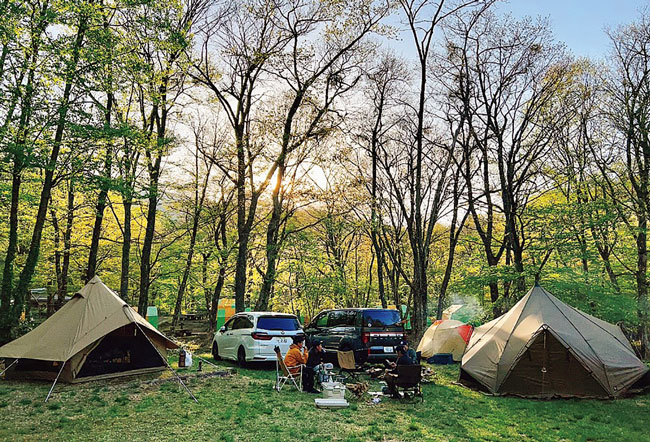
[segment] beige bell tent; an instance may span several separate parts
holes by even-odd
[[[433,323],[427,330],[420,341],[417,349],[423,359],[428,359],[439,353],[451,353],[454,361],[460,361],[472,333],[472,326],[463,323],[455,320],[440,320]]]
[[[570,397],[614,398],[623,395],[632,387],[648,380],[648,368],[635,354],[629,342],[619,327],[584,313],[562,302],[541,287],[536,285],[506,314],[476,329],[462,359],[460,381],[466,385],[480,388],[494,394],[507,394],[537,398]]]
[[[12,368],[6,372],[9,378],[31,378],[53,380],[59,376],[62,381],[77,382],[157,371],[166,368],[166,350],[179,347],[153,327],[95,276],[58,311],[34,330],[0,348],[0,359],[11,360]]]

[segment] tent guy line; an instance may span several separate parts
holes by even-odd
[[[140,327],[140,326],[130,315],[132,309],[127,303],[123,307],[125,313],[135,324],[141,332],[158,353],[161,358],[165,363],[168,369],[172,372],[179,382],[185,389],[194,401],[198,403],[197,399],[190,390],[177,373],[171,366],[167,360],[167,358],[163,356],[157,348],[149,338]]]

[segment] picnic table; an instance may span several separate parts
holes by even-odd
[[[193,312],[182,314],[181,313],[180,320],[183,321],[193,321],[205,319],[207,316],[208,312],[204,311],[200,311],[198,312]]]

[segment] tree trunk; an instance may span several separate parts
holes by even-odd
[[[209,312],[211,311],[211,302],[210,304],[211,298],[210,293],[207,287],[208,273],[208,260],[210,256],[210,253],[202,253],[202,258],[203,256],[201,271],[202,269],[202,285],[204,293],[204,296],[206,304],[206,311]]]
[[[48,12],[49,3],[45,2],[41,9],[38,24],[33,32],[30,48],[31,52],[26,54],[14,95],[15,99],[11,107],[11,111],[7,113],[2,133],[10,123],[16,101],[22,94],[22,106],[18,124],[15,151],[13,155],[12,183],[8,240],[8,245],[4,264],[2,282],[0,286],[0,342],[9,340],[11,323],[10,300],[12,295],[14,279],[14,263],[17,251],[18,235],[18,217],[20,190],[22,182],[21,176],[24,165],[24,149],[27,138],[28,129],[32,114],[35,76],[38,65],[39,50],[43,33],[49,22],[50,16]],[[26,67],[29,65],[26,84],[20,87]],[[4,49],[9,47],[5,44]],[[24,88],[22,92],[19,88]]]
[[[280,247],[279,240],[281,224],[282,210],[282,197],[281,195],[282,183],[285,171],[285,166],[283,160],[279,165],[277,170],[276,183],[272,193],[273,208],[267,229],[266,242],[266,248],[267,268],[263,278],[263,282],[255,309],[258,311],[264,311],[268,310],[269,301],[273,292],[273,288],[276,276],[276,266]]]
[[[71,60],[66,67],[66,81],[61,102],[58,111],[59,116],[49,160],[45,171],[45,175],[29,249],[25,264],[19,278],[18,285],[14,295],[14,303],[12,316],[13,326],[17,323],[23,308],[27,291],[36,267],[39,255],[42,235],[52,188],[54,183],[54,175],[63,138],[66,120],[70,104],[70,96],[74,82],[74,78],[87,25],[87,18],[83,16],[80,21],[72,52]]]
[[[60,228],[55,211],[51,208],[52,204],[50,204],[50,209],[53,229],[54,231],[54,260],[57,289],[57,294],[62,284],[61,277],[61,239]],[[54,293],[48,294],[47,315],[48,317],[55,312],[54,299]]]
[[[148,304],[148,299],[150,280],[151,266],[150,262],[154,235],[157,209],[158,193],[158,171],[154,169],[151,171],[146,225],[145,234],[141,256],[140,271],[139,297],[138,304],[138,311],[141,315],[145,315]]]
[[[64,249],[61,270],[61,283],[58,289],[57,296],[56,307],[57,311],[62,306],[65,301],[65,297],[67,294],[68,278],[71,247],[71,238],[73,225],[75,205],[74,207],[75,192],[73,180],[70,180],[69,185],[67,202],[66,226],[64,231],[63,240]]]
[[[130,263],[131,233],[131,211],[132,201],[130,196],[123,197],[124,223],[123,224],[123,238],[121,256],[120,292],[120,297],[124,300],[128,299]]]
[[[21,179],[21,171],[15,169],[19,166],[14,161],[14,171],[12,174],[12,185],[9,224],[9,234],[7,251],[5,259],[3,274],[2,285],[0,293],[0,314],[2,317],[2,325],[11,323],[9,311],[10,311],[10,302],[13,286],[14,264],[17,251],[18,237],[18,215]],[[0,337],[0,342],[4,340],[4,337]]]
[[[636,273],[637,293],[637,312],[639,319],[639,335],[641,343],[641,353],[646,358],[650,350],[650,330],[649,311],[650,305],[648,301],[648,289],[647,268],[648,264],[647,251],[647,218],[644,213],[639,219],[638,228],[638,234],[636,239],[637,251],[637,269]]]
[[[198,226],[198,213],[196,213],[194,217],[187,257],[177,296],[172,323],[172,328],[175,328],[178,323],[180,316],[184,292],[186,288],[192,264]]]
[[[216,326],[216,318],[218,311],[218,306],[220,297],[225,281],[225,273],[226,269],[224,263],[220,266],[218,279],[214,289],[211,301],[211,307],[209,321],[209,331],[214,333]]]
[[[100,184],[100,191],[95,209],[95,221],[91,237],[91,242],[85,279],[87,282],[95,276],[97,265],[97,258],[103,218],[106,206],[110,184],[112,167],[113,147],[112,140],[109,139],[104,161],[104,169],[103,178]],[[105,112],[105,130],[110,129],[113,98],[113,93],[107,93],[107,104]]]
[[[446,266],[442,282],[441,284],[440,293],[437,306],[436,317],[438,320],[442,319],[442,313],[447,290],[451,277],[453,266],[457,241],[450,242],[450,247]]]
[[[413,283],[412,295],[413,301],[413,314],[411,319],[412,333],[412,342],[419,342],[427,328],[428,308],[428,291],[426,275],[424,276],[425,269],[421,267],[415,269]]]

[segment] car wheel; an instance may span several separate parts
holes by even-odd
[[[240,367],[245,367],[246,363],[246,355],[245,350],[241,345],[238,350],[237,357],[237,362]]]
[[[215,361],[219,361],[221,359],[218,352],[218,345],[216,341],[213,341],[212,348],[212,354],[213,358]]]

